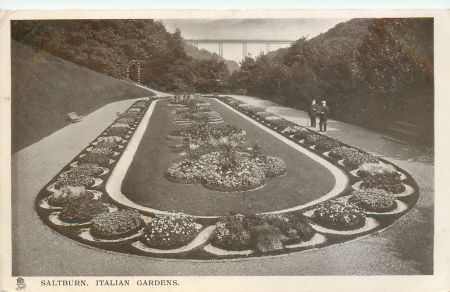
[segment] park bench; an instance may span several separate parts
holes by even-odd
[[[83,116],[76,115],[78,114],[74,112],[72,112],[65,115],[67,121],[71,122],[72,123],[80,122],[82,120]]]

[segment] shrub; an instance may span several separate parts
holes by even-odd
[[[354,204],[363,209],[370,212],[386,212],[391,211],[396,208],[397,204],[393,197],[387,192],[383,190],[379,189],[361,189],[363,190],[354,191],[348,201],[349,203]]]
[[[193,218],[181,213],[166,215],[156,215],[150,223],[145,227],[143,237],[143,242],[147,245],[151,247],[163,249],[171,249],[180,247],[185,245],[194,239],[198,232],[196,228],[196,224]]]
[[[365,215],[363,211],[358,207],[354,205],[337,200],[329,200],[329,201],[322,203],[315,209],[313,217],[318,223],[330,228],[340,230],[351,230],[361,228],[365,223]]]
[[[254,248],[261,253],[265,253],[284,249],[283,248],[283,241],[286,240],[286,236],[277,228],[273,226],[266,223],[267,224],[260,225],[255,228],[254,244]]]
[[[108,212],[109,210],[107,206],[101,202],[97,200],[89,200],[85,199],[81,200],[79,199],[71,202],[71,203],[64,206],[59,215],[60,219],[65,222],[76,223],[83,223],[91,221],[94,217],[100,214]]]
[[[108,129],[108,134],[111,135],[123,137],[124,136],[128,133],[128,129],[123,127],[111,127],[109,128]]]
[[[135,211],[126,210],[116,211],[117,212],[107,213],[101,214],[95,217],[93,223],[91,230],[91,234],[96,237],[101,238],[112,238],[125,237],[130,235],[136,232],[144,223],[139,213]]]
[[[95,153],[89,152],[91,153],[88,153],[84,156],[78,159],[80,164],[91,163],[97,164],[103,166],[108,165],[109,163],[109,156],[101,153]]]
[[[330,151],[329,156],[333,157],[337,159],[342,159],[351,155],[356,152],[358,152],[356,149],[345,146],[341,146]]]
[[[250,223],[246,217],[242,215],[237,215],[235,216],[225,216],[220,219],[210,237],[211,244],[217,247],[226,249],[231,250],[242,250],[250,248],[252,244],[252,240],[251,235],[248,224]]]
[[[361,165],[358,169],[358,175],[362,177],[381,175],[386,176],[390,176],[398,178],[400,178],[400,174],[398,173],[396,169],[393,165],[380,162],[376,163],[365,163]]]
[[[116,121],[116,122],[120,124],[128,124],[130,125],[134,123],[135,121],[135,119],[131,118],[121,118]]]
[[[71,170],[59,174],[61,175],[57,178],[55,185],[55,188],[58,189],[65,186],[72,186],[76,187],[81,186],[85,187],[90,186],[94,184],[94,180],[92,176],[85,174],[84,173]]]
[[[351,167],[358,167],[363,164],[366,163],[371,163],[378,162],[378,159],[374,156],[370,154],[357,151],[356,151],[345,156],[344,160],[344,164]]]
[[[318,141],[315,148],[316,149],[320,151],[329,151],[334,149],[340,147],[340,142],[336,140],[328,138],[325,137],[325,138]]]
[[[118,148],[119,145],[115,142],[111,141],[102,141],[104,142],[99,142],[96,146],[95,144],[95,148],[103,148],[114,149],[114,150]]]
[[[405,188],[404,184],[400,181],[399,177],[396,177],[388,175],[373,175],[375,176],[370,176],[365,178],[361,184],[361,188],[376,188],[385,190],[388,192],[396,194],[404,192],[406,188]]]
[[[86,191],[84,186],[72,186],[69,185],[62,187],[59,191],[55,193],[49,198],[48,203],[52,206],[58,207],[62,207],[70,204],[74,201],[78,200],[91,199],[94,197],[92,193]]]

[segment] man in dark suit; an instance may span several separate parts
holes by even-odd
[[[326,104],[326,100],[322,101],[322,105],[320,106],[319,113],[319,124],[320,132],[327,132],[327,121],[329,113],[329,109],[327,105]]]

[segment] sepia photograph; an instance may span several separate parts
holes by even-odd
[[[135,286],[172,289],[182,288],[182,276],[297,276],[362,276],[435,276],[435,82],[436,22],[434,16],[358,16],[354,13],[320,17],[244,16],[222,17],[205,13],[195,17],[158,17],[13,19],[9,22],[11,69],[11,276],[18,290],[34,290],[26,284],[32,277],[44,277],[38,288],[115,287]]]

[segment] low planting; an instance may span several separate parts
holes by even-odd
[[[359,150],[345,146],[341,146],[330,151],[329,156],[333,157],[337,159],[342,159],[351,155],[352,155]]]
[[[282,133],[291,135],[302,131],[305,130],[304,128],[298,125],[292,124],[288,126],[281,131]]]
[[[97,145],[97,146],[93,148],[90,152],[90,154],[99,154],[108,156],[108,157],[112,155],[114,151],[113,150],[112,148],[101,147]]]
[[[83,223],[91,221],[94,217],[100,214],[105,213],[109,211],[108,207],[100,201],[92,199],[76,199],[65,205],[61,211],[59,215],[60,220],[69,223]]]
[[[161,249],[169,249],[178,248],[187,244],[193,240],[197,236],[198,232],[195,220],[191,217],[182,213],[176,213],[168,215],[157,215],[152,218],[151,222],[147,224],[143,232],[142,241],[149,247]]]
[[[384,190],[378,189],[361,189],[363,190],[354,191],[351,196],[348,200],[348,202],[357,206],[367,211],[372,212],[388,212],[393,210],[397,207],[397,203],[391,194]]]
[[[105,166],[109,164],[110,160],[108,155],[103,153],[95,153],[91,152],[89,153],[88,153],[84,156],[79,158],[79,163],[82,164],[90,163],[97,164],[101,166]]]
[[[370,154],[361,152],[360,151],[357,151],[349,153],[348,154],[344,156],[344,164],[350,167],[355,168],[356,168],[366,163],[373,163],[378,162],[378,159],[374,156]]]
[[[109,135],[111,136],[106,136],[100,137],[96,140],[100,143],[103,142],[112,142],[119,143],[123,141],[123,139],[119,136]]]
[[[375,175],[373,176],[365,177],[362,182],[360,186],[365,189],[369,188],[376,188],[385,190],[388,192],[392,193],[397,194],[401,193],[405,191],[405,186],[397,176],[385,175]]]
[[[122,138],[128,133],[128,128],[122,127],[111,127],[108,129],[108,133],[109,135],[118,136]]]
[[[141,216],[138,212],[129,210],[122,210],[114,212],[101,214],[93,218],[93,224],[91,230],[91,234],[96,237],[109,239],[114,238],[119,238],[128,236],[134,233],[143,226],[144,222]]]
[[[315,148],[316,150],[323,151],[330,151],[339,147],[340,147],[341,143],[338,141],[334,139],[329,138],[324,136],[324,138],[319,140],[316,145]]]
[[[400,178],[400,174],[398,173],[396,169],[393,165],[380,162],[377,163],[365,163],[359,166],[359,167],[357,172],[360,177],[379,176],[378,175],[394,177],[395,178]]]
[[[121,118],[119,119],[115,122],[122,124],[126,124],[130,125],[134,123],[135,123],[135,119],[131,118]]]
[[[105,148],[115,150],[119,148],[119,144],[117,142],[111,141],[101,141],[103,142],[99,142],[96,146],[95,144],[95,148]]]
[[[314,236],[315,232],[304,217],[292,215],[252,215],[248,216],[240,215],[231,215],[222,217],[216,225],[216,228],[211,235],[210,240],[212,245],[228,250],[237,250],[254,249],[263,253],[282,249],[285,242],[295,242],[308,241]]]
[[[89,176],[94,176],[99,174],[103,172],[103,168],[96,164],[92,163],[84,163],[86,164],[81,164],[74,167],[70,170],[73,173],[77,173]]]
[[[94,184],[94,178],[91,176],[84,173],[72,170],[70,170],[60,174],[60,175],[56,181],[55,186],[56,189],[59,189],[65,186],[74,186],[76,187],[81,186],[86,187],[90,186]]]
[[[333,199],[323,203],[319,204],[317,208],[314,211],[314,216],[313,214],[314,221],[318,222],[320,225],[337,230],[352,230],[360,228],[364,226],[365,222],[365,215],[363,211],[358,207],[354,205],[337,199]]]
[[[56,207],[61,207],[69,205],[73,202],[79,200],[91,199],[95,196],[91,193],[86,191],[84,186],[74,186],[66,185],[56,192],[51,195],[48,201],[49,205]]]

